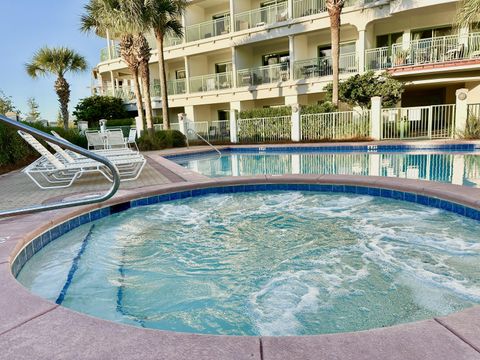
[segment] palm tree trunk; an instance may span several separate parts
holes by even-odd
[[[60,105],[60,107],[64,128],[68,129],[69,122],[69,118],[68,105],[70,98],[70,87],[68,83],[65,78],[60,74],[55,82],[55,90],[57,94]]]
[[[142,80],[143,94],[143,99],[145,100],[145,104],[146,120],[147,129],[151,134],[154,130],[153,125],[153,113],[151,100],[150,85],[150,76],[149,65],[143,63],[140,67],[141,76]]]
[[[330,19],[331,31],[331,43],[332,65],[332,81],[333,85],[332,92],[332,102],[335,107],[338,107],[339,99],[339,63],[340,31],[340,27],[341,19],[340,17],[342,9],[342,6],[337,4],[332,4],[328,9]]]
[[[170,129],[170,123],[169,119],[167,85],[166,73],[165,68],[164,51],[163,53],[164,46],[163,41],[164,43],[164,34],[157,30],[155,33],[158,51],[160,83],[162,102],[163,129],[166,130]]]
[[[138,116],[140,117],[142,124],[145,124],[144,117],[143,101],[142,94],[140,89],[140,85],[138,77],[138,69],[132,69],[133,73],[134,87],[134,91],[136,99],[136,103],[138,112]]]

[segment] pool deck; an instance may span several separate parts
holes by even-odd
[[[92,210],[158,194],[202,188],[247,184],[335,184],[396,190],[446,200],[480,210],[480,189],[423,181],[392,178],[337,175],[298,175],[209,178],[181,167],[162,157],[174,153],[189,153],[209,150],[208,146],[146,153],[150,165],[138,181],[122,184],[120,191],[106,203],[8,218],[0,221],[0,359],[123,359],[210,360],[214,359],[303,360],[407,360],[411,359],[434,360],[461,360],[480,359],[480,305],[448,316],[418,322],[359,332],[312,336],[272,337],[245,337],[184,334],[133,327],[91,317],[57,305],[32,294],[15,280],[10,269],[15,257],[27,243],[46,230],[71,218]],[[25,174],[14,172],[0,177],[0,187],[8,185],[9,196],[0,198],[2,209],[16,205],[27,204],[31,201],[51,202],[101,191],[109,187],[95,183],[82,183],[67,191],[39,192],[23,179]],[[294,145],[297,146],[330,146],[353,145],[350,143]],[[427,144],[457,143],[450,141],[435,141]],[[356,143],[360,145],[374,145],[379,143]],[[397,143],[381,141],[381,145]]]

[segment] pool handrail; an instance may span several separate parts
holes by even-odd
[[[18,121],[13,120],[3,115],[0,115],[0,123],[5,123],[6,125],[25,132],[37,138],[39,138],[57,145],[99,162],[105,165],[110,171],[112,175],[112,184],[109,190],[104,195],[85,198],[77,200],[30,206],[11,210],[6,210],[0,211],[0,218],[46,211],[86,205],[104,202],[114,196],[120,185],[120,176],[117,168],[112,162],[103,156],[92,152],[66,141],[43,132]]]
[[[219,149],[212,144],[206,139],[198,133],[198,132],[191,128],[187,128],[187,133],[190,132],[197,136],[198,137],[206,143],[217,152],[220,156],[222,155]],[[189,147],[188,136],[187,134],[186,139],[187,143],[187,147]]]

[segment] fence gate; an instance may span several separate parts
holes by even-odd
[[[382,109],[381,139],[430,139],[453,138],[455,134],[455,109],[456,105],[451,104],[445,105],[438,105],[417,107]]]

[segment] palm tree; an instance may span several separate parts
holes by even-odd
[[[457,16],[456,21],[458,26],[463,27],[468,27],[472,23],[479,20],[480,8],[480,0],[462,0],[459,5],[457,12]]]
[[[340,33],[341,17],[341,13],[345,3],[345,0],[326,0],[326,6],[329,14],[331,29],[331,48],[333,84],[332,97],[332,102],[335,107],[339,106],[338,105],[339,99],[339,55]]]
[[[151,132],[153,131],[153,111],[151,103],[150,82],[150,71],[149,62],[151,55],[151,49],[144,35],[142,34],[137,34],[134,38],[134,49],[135,55],[139,63],[139,70],[140,76],[142,80],[143,94],[143,98],[145,99],[145,108],[147,129]]]
[[[141,22],[139,16],[144,9],[142,0],[90,0],[90,3],[84,6],[85,14],[81,16],[81,31],[88,32],[94,31],[97,35],[105,37],[109,33],[116,38],[120,38],[120,50],[121,56],[132,74],[138,114],[144,124],[144,113],[142,93],[140,89],[139,74],[139,70],[141,65],[138,56],[138,52],[135,48],[136,42],[136,37],[140,32]],[[149,97],[146,101],[150,102]]]
[[[148,27],[153,28],[157,45],[160,80],[160,85],[162,100],[162,113],[164,129],[169,129],[170,127],[168,106],[167,83],[165,67],[164,50],[164,42],[165,36],[170,34],[179,37],[183,37],[183,28],[182,24],[178,19],[185,10],[188,5],[188,0],[146,0],[148,11]]]
[[[55,89],[60,103],[60,107],[64,128],[68,128],[69,119],[68,104],[70,100],[70,86],[65,78],[65,73],[70,72],[75,73],[87,70],[87,63],[84,57],[72,50],[65,47],[53,48],[43,47],[35,53],[30,63],[26,63],[26,72],[33,78],[40,76],[45,76],[51,74],[56,76]]]

